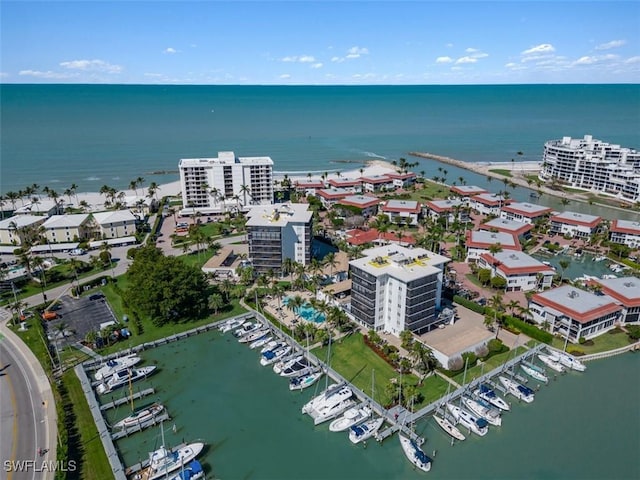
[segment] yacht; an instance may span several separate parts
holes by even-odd
[[[313,371],[306,374],[290,378],[289,389],[293,391],[294,390],[302,390],[316,383],[320,378],[323,374],[322,369],[314,369]]]
[[[234,319],[232,319],[225,322],[219,327],[219,331],[223,333],[233,330],[241,326],[244,322],[244,320]]]
[[[349,434],[349,438],[352,443],[356,444],[366,440],[371,437],[375,435],[380,428],[384,422],[384,418],[380,417],[372,418],[364,422],[354,426],[350,427]]]
[[[528,375],[534,379],[542,382],[546,383],[548,382],[548,378],[546,374],[530,365],[529,364],[521,363],[520,365],[523,371]]]
[[[327,421],[335,418],[343,413],[348,409],[349,409],[356,404],[352,399],[347,399],[335,404],[326,404],[313,412],[314,425],[319,425]]]
[[[339,403],[344,400],[349,399],[353,394],[351,388],[345,383],[341,383],[337,384],[334,384],[327,388],[317,396],[313,398],[302,407],[302,413],[310,413],[321,408],[325,405],[330,404],[328,405]]]
[[[459,407],[449,403],[446,407],[457,422],[476,434],[480,436],[486,435],[488,431],[488,423],[485,419],[475,415]]]
[[[236,338],[240,339],[245,336],[262,328],[262,324],[259,322],[251,323],[253,322],[247,322],[240,327],[241,328],[234,330],[233,334]]]
[[[171,480],[198,480],[204,478],[204,471],[202,465],[196,460],[192,460],[189,464],[181,467],[179,472],[175,476],[171,477]]]
[[[108,393],[127,384],[127,383],[143,379],[152,374],[156,370],[157,366],[149,366],[140,368],[127,370],[122,370],[112,375],[110,379],[98,385],[96,389],[97,393],[102,394]]]
[[[261,354],[267,352],[265,351],[273,350],[284,344],[284,343],[277,340],[271,340],[266,343],[263,346],[260,351]]]
[[[277,362],[273,364],[273,372],[279,375],[285,368],[289,368],[294,364],[304,359],[303,355],[299,353],[294,351],[293,353],[281,359]]]
[[[267,334],[264,335],[264,336],[250,343],[249,347],[250,349],[254,349],[262,347],[272,341],[273,337]]]
[[[466,438],[460,431],[457,427],[450,422],[443,416],[442,417],[434,414],[433,417],[436,422],[444,431],[452,437],[460,441],[464,441]]]
[[[475,390],[474,394],[478,397],[488,402],[501,410],[505,411],[509,411],[510,407],[508,403],[501,397],[496,394],[494,390],[485,384],[480,384],[479,388]]]
[[[521,384],[513,380],[506,377],[500,376],[499,380],[507,391],[515,397],[528,403],[534,402],[535,395],[534,391],[528,387]]]
[[[372,415],[372,411],[367,405],[358,405],[346,410],[342,416],[332,421],[329,426],[329,430],[333,432],[337,432],[346,430],[353,426],[358,424],[364,421]]]
[[[261,326],[255,330],[240,337],[238,340],[241,343],[251,343],[256,340],[260,339],[266,336],[269,332],[267,328]]]
[[[549,354],[549,358],[555,361],[568,368],[579,371],[586,371],[586,366],[574,357],[566,352],[553,351]]]
[[[428,457],[416,442],[410,438],[401,433],[400,432],[399,437],[402,448],[405,454],[411,463],[419,469],[425,472],[430,471],[432,461],[430,457]]]
[[[553,370],[557,372],[562,373],[566,370],[565,369],[559,361],[553,359],[551,356],[543,354],[538,354],[538,358],[547,366]]]
[[[315,369],[315,367],[311,365],[307,359],[303,357],[302,359],[291,364],[282,369],[279,376],[287,377],[291,377],[304,375],[304,374],[313,372]]]
[[[471,412],[485,419],[490,424],[496,426],[501,426],[502,420],[500,415],[500,411],[494,408],[489,404],[483,400],[479,399],[475,399],[464,397],[461,399],[465,406]]]
[[[156,403],[149,405],[143,406],[135,410],[128,416],[114,424],[113,429],[116,430],[133,428],[131,427],[144,426],[150,424],[165,411],[165,407],[162,404]]]
[[[204,448],[204,443],[200,442],[193,443],[181,446],[174,450],[169,450],[164,446],[150,453],[149,463],[148,467],[143,470],[139,476],[139,480],[154,480],[167,477],[170,473],[175,472],[196,458]]]
[[[129,355],[110,360],[105,363],[95,372],[94,376],[96,380],[101,381],[109,378],[119,371],[128,369],[139,363],[142,359],[136,354]]]
[[[264,352],[260,360],[260,364],[264,366],[270,365],[276,362],[283,357],[290,353],[292,347],[288,345],[284,344],[275,349]]]

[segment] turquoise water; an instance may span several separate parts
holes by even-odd
[[[301,306],[296,312],[302,318],[308,321],[312,321],[316,323],[320,323],[324,322],[326,318],[324,314],[318,311],[312,306],[308,303]],[[288,305],[290,297],[284,297],[283,300],[284,306]]]
[[[542,261],[548,261],[556,270],[559,275],[562,271],[560,265],[560,261],[567,260],[569,264],[564,272],[564,278],[573,280],[584,275],[594,276],[600,278],[604,275],[609,275],[614,274],[610,269],[608,266],[612,263],[607,260],[597,262],[593,261],[594,256],[586,253],[579,257],[567,254],[547,255],[537,253],[532,255],[535,258]],[[624,274],[615,274],[618,277],[625,276]]]
[[[314,428],[311,418],[300,413],[301,406],[313,396],[313,390],[293,393],[288,390],[287,380],[274,374],[270,368],[259,365],[257,352],[250,350],[231,337],[212,332],[143,352],[145,364],[157,364],[161,371],[139,387],[151,385],[157,388],[157,399],[165,404],[174,419],[164,427],[167,445],[202,438],[210,446],[202,459],[209,473],[207,478],[236,479],[414,479],[426,477],[414,471],[405,457],[395,436],[380,444],[371,440],[366,446],[350,444],[346,433],[330,433],[326,424]],[[429,479],[638,479],[640,475],[637,453],[640,449],[640,409],[640,386],[636,380],[640,365],[640,354],[629,354],[589,363],[586,373],[568,373],[540,389],[533,404],[513,404],[512,410],[504,415],[502,428],[490,427],[490,432],[483,438],[473,436],[451,447],[449,439],[432,420],[418,422],[416,430],[428,439],[424,447],[427,454],[436,453]],[[154,428],[119,441],[117,446],[128,463],[134,463],[145,457],[158,444],[159,428]],[[175,423],[177,431],[173,434],[171,427]],[[322,380],[317,388],[325,387]]]

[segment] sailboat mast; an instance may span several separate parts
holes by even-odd
[[[132,385],[132,381],[131,370],[129,370],[129,376],[128,374],[129,384],[129,390],[131,409],[133,413],[134,410],[134,403]]]

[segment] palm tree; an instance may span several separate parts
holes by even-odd
[[[223,307],[224,307],[225,303],[221,294],[217,293],[214,293],[209,296],[208,301],[208,307],[212,310],[214,311],[214,315],[217,315],[218,311]]]
[[[134,191],[136,196],[137,196],[137,185],[138,185],[136,181],[135,180],[131,180],[129,184],[129,189],[133,190]]]
[[[76,200],[76,204],[79,204],[78,200],[77,191],[78,187],[77,184],[74,183],[73,182],[69,188],[69,189],[72,195],[74,195],[74,196]]]
[[[239,192],[242,196],[243,194],[244,200],[243,205],[248,205],[247,199],[247,195],[249,197],[250,201],[252,201],[251,188],[245,184],[241,184]]]
[[[333,268],[337,265],[338,261],[336,257],[334,252],[328,252],[323,259],[325,265],[329,265],[330,269],[330,277],[334,276],[333,275]]]
[[[18,321],[20,318],[25,308],[28,307],[28,304],[21,300],[16,298],[16,299],[8,305],[10,310],[14,314],[13,317],[14,325],[18,325]]]
[[[568,266],[569,266],[570,262],[567,260],[560,260],[559,263],[561,270],[560,284],[562,284],[565,271]]]
[[[496,242],[498,243],[491,244],[488,249],[491,254],[494,255],[497,253],[502,251],[504,249],[503,248],[500,242]]]
[[[515,310],[518,309],[519,309],[520,305],[518,301],[514,300],[510,300],[506,306],[506,308],[510,309],[512,315],[515,315]]]
[[[503,301],[503,295],[499,292],[490,298],[488,303],[490,307],[494,310],[494,323],[498,323],[498,328],[496,332],[496,339],[498,338],[499,332],[502,326],[502,317],[498,318],[498,312],[502,312],[504,308]]]
[[[12,209],[16,211],[16,202],[20,197],[18,193],[16,192],[10,191],[5,194],[5,195],[12,205]]]
[[[295,295],[294,297],[290,298],[287,304],[287,308],[293,312],[295,316],[296,320],[299,316],[299,313],[300,309],[305,303],[304,299],[299,295]]]

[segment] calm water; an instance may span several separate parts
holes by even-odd
[[[330,433],[326,424],[315,428],[310,418],[300,413],[300,408],[313,395],[312,391],[293,393],[288,390],[287,381],[258,363],[258,353],[217,332],[211,332],[191,339],[144,352],[145,363],[157,363],[162,370],[148,381],[157,388],[157,398],[166,404],[173,418],[166,426],[165,436],[167,445],[200,438],[210,446],[203,460],[210,472],[222,479],[405,479],[425,477],[414,471],[405,457],[395,435],[381,445],[371,440],[366,447],[350,444],[346,433]],[[637,407],[640,397],[637,375],[640,367],[640,354],[627,354],[611,359],[589,363],[587,373],[569,373],[542,388],[531,405],[516,404],[505,416],[502,427],[493,429],[482,439],[475,437],[451,447],[448,439],[431,420],[418,423],[416,431],[428,438],[424,448],[428,453],[437,452],[432,470],[428,476],[435,479],[522,478],[551,479],[631,479],[640,477],[637,453],[640,447],[640,414]],[[158,428],[136,434],[117,443],[127,463],[136,463],[158,444],[159,432]],[[174,422],[178,432],[171,432]]]
[[[586,253],[579,257],[567,254],[547,255],[537,253],[531,256],[542,261],[547,261],[555,268],[559,275],[562,271],[560,265],[560,261],[565,260],[569,262],[569,264],[564,272],[564,278],[573,280],[584,275],[594,276],[600,278],[604,275],[614,274],[619,277],[626,275],[622,274],[616,274],[612,272],[608,266],[611,262],[606,260],[594,262],[594,256]]]

